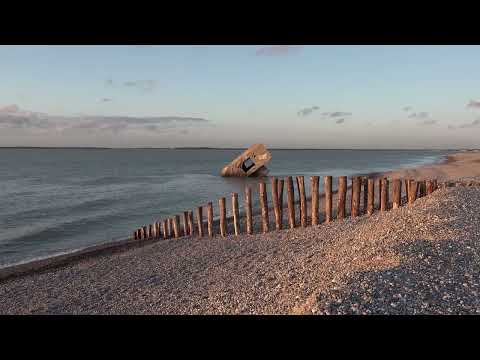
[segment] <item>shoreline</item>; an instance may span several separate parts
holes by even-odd
[[[135,240],[131,237],[125,239],[106,242],[91,246],[41,258],[0,267],[0,282],[6,280],[17,277],[46,271],[71,264],[87,258],[96,257],[115,253],[128,251],[130,249],[140,247],[159,242],[170,241],[189,240],[193,237],[184,237],[176,239],[159,239]],[[383,172],[357,173],[350,176],[361,176],[374,178],[375,180],[382,176],[392,176],[388,174],[394,174],[411,171],[420,171],[425,167],[432,167],[453,164],[459,161],[455,156],[465,154],[469,155],[473,153],[480,157],[480,153],[473,151],[462,151],[451,154],[443,155],[441,159],[431,164],[415,167]],[[254,209],[253,214],[255,224],[254,229],[255,234],[259,231],[259,225],[260,209]],[[233,233],[232,215],[227,218],[227,229],[229,234]],[[219,231],[219,217],[214,218],[214,230],[217,235]],[[270,219],[273,220],[273,209],[269,206],[268,210]],[[319,205],[321,206],[325,194],[321,193],[319,197]],[[286,203],[284,203],[284,226],[286,218]],[[348,198],[351,184],[347,186],[347,205],[348,203]],[[311,197],[307,197],[307,209],[310,202]],[[239,214],[241,218],[245,215],[243,210]],[[296,198],[295,205],[299,205],[299,199]],[[299,214],[296,210],[296,217],[298,222]],[[332,192],[334,198],[338,190]],[[322,221],[322,214],[320,214],[320,221]],[[242,228],[244,224],[240,220]],[[285,225],[284,230],[288,228]]]

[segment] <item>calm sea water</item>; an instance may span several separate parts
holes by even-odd
[[[243,193],[245,184],[256,180],[246,179],[223,178],[218,175],[222,167],[239,154],[239,150],[172,150],[150,149],[81,150],[77,149],[0,149],[0,266],[49,256],[96,244],[125,238],[141,225],[194,208],[209,201],[215,201],[220,197],[235,192],[239,192],[239,203],[243,204]],[[269,175],[277,176],[300,175],[329,175],[336,176],[389,170],[439,161],[448,151],[306,150],[273,150]]]

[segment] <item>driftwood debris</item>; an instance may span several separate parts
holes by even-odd
[[[263,144],[255,144],[250,147],[222,169],[221,176],[228,177],[263,176],[267,174],[268,170],[265,166],[271,159],[271,155],[270,153]]]

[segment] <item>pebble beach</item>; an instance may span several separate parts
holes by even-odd
[[[438,190],[417,200],[413,205],[361,217],[301,228],[238,236],[170,239],[120,247],[93,252],[41,268],[16,274],[12,269],[1,269],[0,274],[0,314],[315,314],[480,314],[480,213],[480,187],[453,187]],[[451,155],[446,163],[384,174],[389,177],[436,178],[440,181],[455,180],[480,180],[480,152],[465,152]]]

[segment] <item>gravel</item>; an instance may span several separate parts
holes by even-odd
[[[410,207],[406,206],[387,212],[326,224],[260,234],[209,238],[188,238],[165,240],[139,247],[84,258],[62,266],[0,281],[0,314],[480,314],[480,212],[480,187],[455,187],[440,190],[418,200]]]

